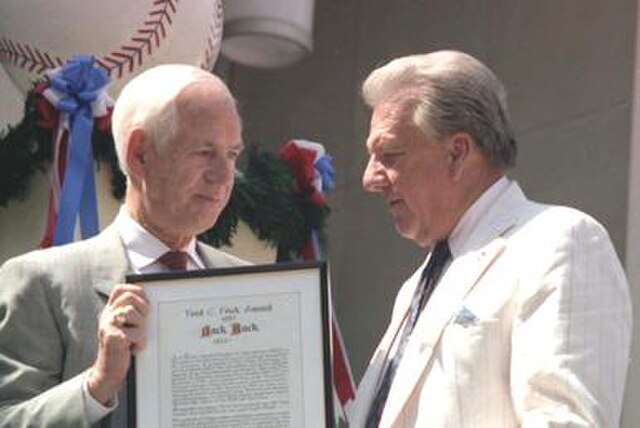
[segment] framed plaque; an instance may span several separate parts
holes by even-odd
[[[332,388],[331,380],[327,267],[324,262],[239,267],[160,274],[132,275],[126,281],[142,284],[151,306],[147,321],[147,342],[144,350],[135,356],[129,378],[128,400],[129,424],[138,428],[207,426],[216,427],[267,427],[318,428],[333,427]]]

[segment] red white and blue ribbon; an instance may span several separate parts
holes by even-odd
[[[289,142],[280,149],[280,156],[283,160],[292,170],[298,189],[311,189],[311,202],[315,205],[322,207],[326,204],[325,193],[331,190],[334,186],[334,170],[332,164],[332,158],[327,153],[322,144],[306,140],[298,139]],[[323,258],[322,250],[319,241],[317,231],[312,231],[310,238],[302,250],[302,259],[307,260],[314,260]]]
[[[48,81],[42,95],[59,112],[57,124],[54,130],[54,160],[53,173],[46,232],[40,246],[60,245],[73,241],[78,217],[80,221],[81,235],[83,239],[97,234],[99,230],[92,147],[92,138],[94,118],[103,117],[109,114],[109,108],[113,106],[113,102],[106,92],[109,79],[105,70],[97,66],[92,56],[75,56],[62,66],[46,73]]]
[[[306,140],[297,139],[289,142],[280,150],[280,154],[283,159],[293,170],[299,188],[305,188],[311,185],[314,191],[311,197],[314,204],[325,205],[325,193],[333,189],[335,182],[331,156],[327,154],[322,144]],[[340,407],[335,409],[340,419],[346,419],[346,414],[355,397],[356,388],[341,332],[333,306],[332,311],[332,373],[334,384],[334,392]],[[324,258],[317,231],[313,230],[310,239],[303,249],[301,257],[305,260],[319,260]]]

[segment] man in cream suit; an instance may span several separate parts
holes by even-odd
[[[214,224],[231,193],[236,160],[242,148],[240,120],[233,97],[222,81],[207,72],[187,65],[166,65],[149,69],[131,81],[122,91],[113,112],[113,132],[120,163],[128,178],[125,202],[114,222],[99,235],[86,241],[27,254],[8,261],[0,269],[0,427],[41,427],[126,426],[127,403],[123,387],[131,355],[145,345],[145,322],[148,306],[142,287],[123,283],[126,274],[238,265],[244,262],[196,241],[194,237]]]
[[[435,248],[399,291],[389,325],[360,384],[350,419],[350,427],[487,427],[616,427],[619,423],[629,354],[632,320],[627,281],[606,230],[590,216],[570,208],[538,204],[527,199],[518,184],[504,174],[515,162],[516,146],[507,111],[503,86],[488,68],[469,55],[451,50],[399,58],[374,71],[363,84],[363,96],[373,111],[367,146],[369,159],[363,178],[364,188],[385,198],[399,234],[425,248]],[[439,265],[441,275],[422,274],[424,266]]]

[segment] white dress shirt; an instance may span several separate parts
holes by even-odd
[[[489,187],[467,210],[462,216],[447,239],[452,258],[460,255],[460,249],[464,243],[470,236],[478,222],[490,207],[509,186],[509,179],[505,176],[503,176]],[[408,316],[404,323],[401,324],[389,350],[387,358],[389,359],[397,353],[398,349],[400,333],[408,320]],[[428,262],[427,258],[420,269],[422,271]],[[442,271],[446,270],[451,261],[449,261]]]
[[[448,242],[450,249],[453,258],[460,255],[460,250],[465,242],[471,235],[480,220],[494,203],[509,187],[510,181],[506,176],[503,176],[489,187],[467,210],[462,216],[456,225],[448,238]]]

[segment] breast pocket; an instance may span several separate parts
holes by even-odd
[[[456,375],[459,380],[465,383],[474,383],[487,381],[503,374],[508,364],[510,352],[510,345],[508,339],[508,334],[504,329],[500,319],[492,318],[488,319],[478,319],[473,323],[466,326],[453,321],[445,328],[441,341],[441,353],[443,369]]]
[[[509,371],[510,349],[509,336],[500,319],[478,319],[467,325],[453,322],[447,326],[441,339],[439,357],[444,376],[449,382],[450,391],[454,392],[457,409],[461,418],[465,419],[465,415],[472,420],[479,420],[499,422],[499,424],[486,426],[503,426],[502,421],[509,416],[501,413],[509,408]]]

